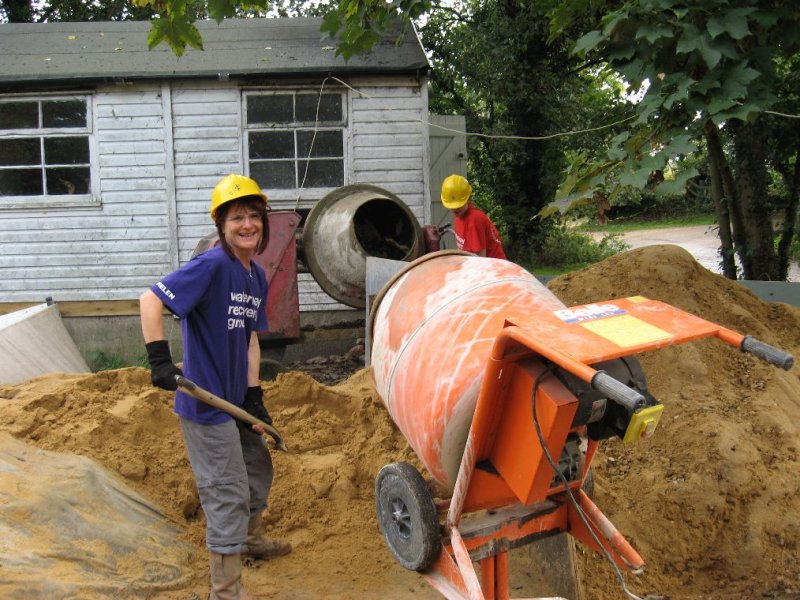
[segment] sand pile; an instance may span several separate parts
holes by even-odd
[[[798,457],[800,390],[796,369],[784,373],[715,340],[706,340],[640,356],[652,393],[665,404],[665,414],[653,439],[631,450],[612,440],[603,444],[595,463],[595,501],[648,562],[643,577],[626,576],[631,589],[640,594],[659,592],[673,598],[800,598],[800,483]],[[375,516],[373,490],[375,473],[386,463],[414,458],[371,386],[368,372],[363,369],[339,386],[324,386],[302,372],[287,372],[263,384],[268,405],[291,453],[272,452],[277,473],[268,516],[270,534],[290,539],[296,549],[288,556],[247,566],[244,577],[250,591],[265,598],[438,598],[424,580],[398,566],[383,543]],[[169,394],[151,387],[147,370],[132,368],[87,375],[50,375],[0,389],[0,429],[38,448],[75,453],[96,459],[157,505],[197,551],[194,578],[189,587],[152,596],[172,600],[205,597],[208,590],[204,543],[204,523]],[[747,290],[704,269],[679,247],[656,246],[633,251],[553,281],[549,287],[569,306],[636,294],[658,299],[800,355],[800,311],[784,305],[762,303]],[[598,555],[580,552],[584,586],[589,600],[603,600],[623,597],[611,570]]]
[[[665,405],[665,412],[654,438],[630,450],[617,441],[603,444],[595,462],[595,502],[634,545],[648,564],[644,577],[627,577],[635,591],[668,594],[670,598],[800,598],[800,384],[797,366],[785,373],[717,340],[704,340],[640,356],[651,392]],[[662,301],[790,352],[800,361],[800,310],[778,303],[763,303],[741,285],[705,270],[685,251],[676,246],[653,246],[621,254],[590,268],[552,280],[549,288],[569,306],[637,294]],[[595,554],[582,553],[588,597],[606,599],[622,597],[610,571]]]

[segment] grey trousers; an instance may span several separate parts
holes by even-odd
[[[239,554],[245,541],[250,517],[265,509],[273,479],[273,467],[269,451],[262,437],[251,430],[249,425],[240,425],[234,419],[218,425],[203,425],[181,418],[180,422],[187,451],[195,479],[201,504],[207,520],[206,543],[210,551],[220,554]]]

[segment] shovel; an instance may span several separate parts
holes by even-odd
[[[278,449],[288,453],[288,450],[282,437],[276,428],[258,419],[239,407],[201,388],[190,380],[180,375],[176,375],[175,378],[178,386],[193,397],[230,415],[240,420],[250,424],[257,424],[262,426],[265,430],[273,439]]]

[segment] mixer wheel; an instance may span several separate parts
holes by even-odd
[[[420,473],[410,463],[401,462],[385,465],[376,476],[375,490],[378,521],[385,540],[394,556],[403,567],[410,570],[421,571],[430,567],[439,555],[441,547],[441,536],[437,513],[430,491]]]

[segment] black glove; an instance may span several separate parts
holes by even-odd
[[[165,340],[151,342],[146,344],[148,359],[151,369],[151,382],[156,386],[169,391],[175,391],[178,387],[175,378],[176,375],[183,375],[182,371],[173,363],[168,342]]]
[[[267,424],[272,425],[273,421],[266,408],[263,403],[263,389],[259,386],[248,387],[242,407],[246,412]]]

